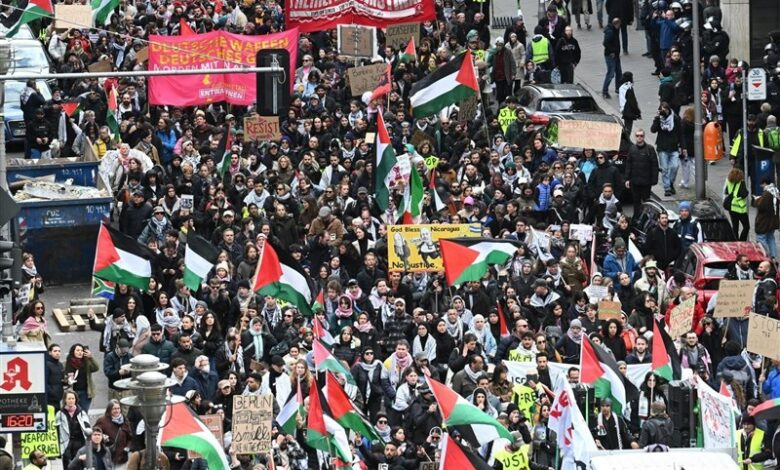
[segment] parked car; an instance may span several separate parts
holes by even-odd
[[[23,143],[26,135],[25,130],[26,128],[21,107],[20,96],[26,85],[25,81],[5,81],[4,119],[6,138],[6,143]],[[38,89],[44,99],[48,101],[52,96],[51,91],[45,80],[37,80]]]
[[[18,39],[16,37],[10,41],[11,49],[11,61],[8,74],[32,73],[47,74],[56,72],[54,65],[43,45],[38,39]]]
[[[22,39],[36,39],[29,25],[25,24],[21,26],[13,37],[13,38],[17,40]],[[0,25],[0,35],[7,36],[8,28],[1,24]]]
[[[703,232],[702,237],[705,242],[728,242],[737,240],[733,232],[728,215],[719,203],[710,199],[692,201],[692,215],[700,224]],[[679,215],[676,211],[676,207],[672,209],[665,207],[658,196],[652,193],[650,199],[643,203],[638,213],[633,214],[630,226],[632,233],[636,235],[636,245],[642,251],[648,233],[656,224],[657,218],[660,213],[665,211],[669,214],[670,224],[673,228],[679,219]]]
[[[720,280],[724,278],[735,261],[738,254],[743,254],[747,256],[750,262],[751,268],[755,270],[760,262],[770,258],[762,244],[755,242],[705,242],[691,245],[690,249],[681,255],[680,259],[675,264],[675,269],[683,272],[687,278],[691,280],[698,293],[699,300],[705,307],[712,296],[718,291]]]

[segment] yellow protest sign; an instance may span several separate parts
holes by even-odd
[[[414,225],[388,225],[388,267],[391,272],[405,271],[420,272],[440,272],[444,269],[438,240],[443,239],[461,237],[479,237],[481,233],[480,224],[418,224]]]
[[[427,170],[431,170],[437,167],[440,159],[438,157],[434,156],[430,156],[425,158],[425,163]]]
[[[516,115],[516,111],[508,107],[504,107],[499,111],[498,120],[503,133],[506,134],[509,125],[517,119]]]
[[[43,451],[48,458],[61,458],[54,406],[47,406],[47,432],[40,432],[20,433],[21,455],[27,458],[33,450]]]

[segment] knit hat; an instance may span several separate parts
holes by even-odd
[[[614,249],[622,248],[626,248],[626,245],[624,240],[620,237],[616,237],[616,239],[614,243]]]
[[[691,209],[691,203],[688,201],[682,201],[681,203],[680,201],[679,208],[678,206],[679,211],[686,210],[690,211]]]
[[[319,211],[319,217],[328,217],[331,215],[331,211],[330,207],[326,206],[323,206]]]
[[[582,328],[582,325],[580,320],[578,319],[574,319],[569,323],[570,328]]]

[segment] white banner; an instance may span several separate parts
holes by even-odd
[[[732,410],[731,399],[722,395],[714,390],[702,380],[696,380],[696,383],[702,416],[702,423],[704,447],[708,449],[727,448],[734,447],[735,437],[735,422]]]

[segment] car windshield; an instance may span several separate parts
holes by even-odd
[[[5,83],[5,92],[4,113],[9,116],[17,117],[21,118],[21,116],[13,116],[21,113],[21,108],[20,97],[26,85],[24,81],[9,81]],[[47,101],[51,99],[51,93],[47,84],[42,80],[38,80],[37,83],[39,91],[44,99]]]
[[[14,44],[13,51],[13,68],[15,69],[34,68],[47,69],[49,65],[44,51],[40,44],[31,43],[29,44]]]
[[[540,101],[539,107],[539,111],[546,112],[597,112],[599,109],[595,101],[590,97],[579,97],[577,98],[564,98],[544,99]]]
[[[722,219],[718,220],[699,220],[704,233],[704,239],[707,241],[734,241],[735,239],[731,225],[725,220]]]

